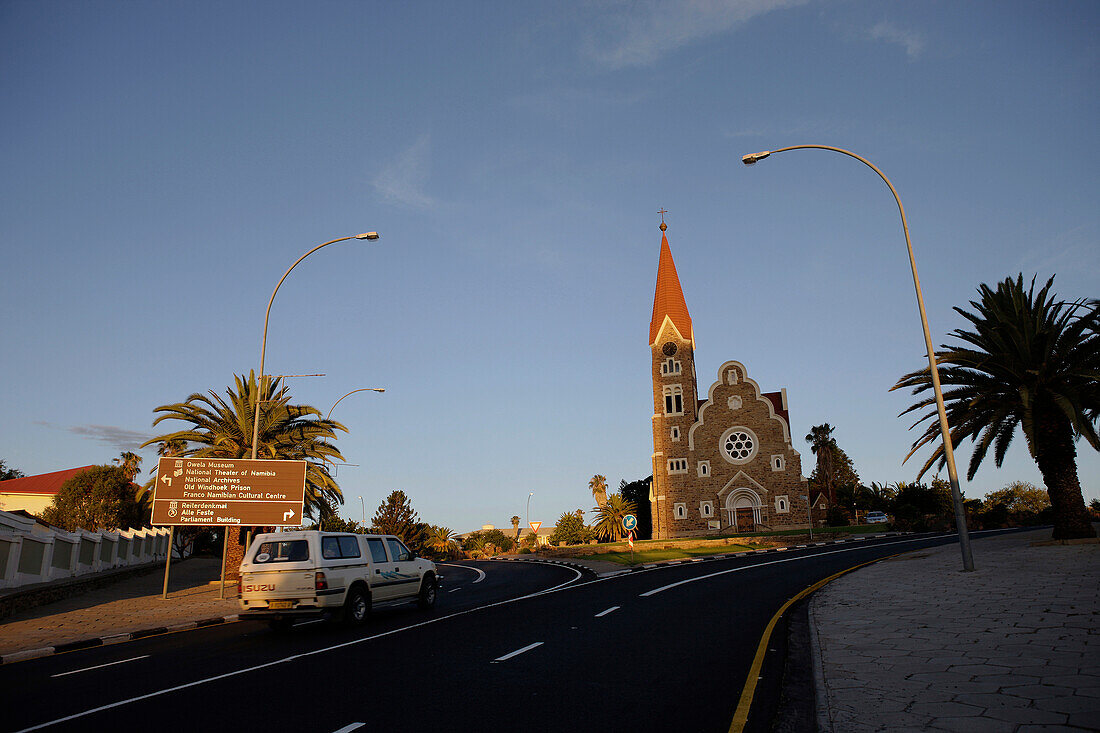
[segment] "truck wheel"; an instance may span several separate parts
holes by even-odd
[[[418,607],[423,610],[431,609],[435,605],[438,589],[438,584],[434,576],[424,579],[417,601]]]
[[[370,613],[370,600],[368,595],[359,587],[353,587],[349,592],[345,604],[345,619],[347,623],[353,626],[362,626],[367,620]]]
[[[277,633],[285,633],[293,626],[293,620],[289,618],[278,618],[269,621],[268,624],[273,631]]]

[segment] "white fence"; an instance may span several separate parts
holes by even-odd
[[[0,589],[65,579],[164,560],[169,548],[169,529],[163,528],[91,532],[80,530],[69,532],[42,524],[22,515],[0,511]]]

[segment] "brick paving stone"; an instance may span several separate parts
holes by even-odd
[[[967,664],[951,666],[948,671],[968,675],[972,678],[977,676],[1007,673],[1011,671],[1010,667],[988,664]]]
[[[926,715],[934,718],[945,717],[971,717],[980,715],[983,711],[982,707],[947,701],[949,702],[924,702],[914,703],[909,710],[919,715]]]
[[[1064,713],[1051,712],[1032,707],[1006,707],[991,707],[985,711],[984,716],[1017,724],[1042,724],[1061,725],[1067,722],[1068,715]]]
[[[1097,720],[1100,720],[1100,705],[1095,698],[1072,695],[1063,697],[1049,698],[1035,701],[1035,707],[1050,711],[1070,714],[1077,713],[1092,713],[1097,715]]]
[[[946,717],[934,719],[930,724],[928,730],[937,731],[949,731],[953,733],[1012,733],[1015,728],[1014,724],[998,720],[974,717],[968,717],[954,718]]]
[[[1068,720],[1068,724],[1084,729],[1093,731],[1100,730],[1100,710],[1094,709],[1094,710],[1070,714]]]
[[[1006,686],[1002,688],[1002,694],[1034,701],[1053,698],[1065,697],[1073,694],[1074,690],[1073,688],[1052,685],[1039,684],[1036,685]]]

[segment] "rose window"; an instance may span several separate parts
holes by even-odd
[[[731,462],[738,464],[747,462],[753,458],[757,451],[757,441],[755,435],[746,428],[733,428],[725,433],[722,439],[721,446],[726,458]]]

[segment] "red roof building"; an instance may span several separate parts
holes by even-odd
[[[0,481],[0,511],[25,510],[36,515],[51,504],[54,497],[67,480],[95,466],[90,465],[31,476],[22,477]]]

